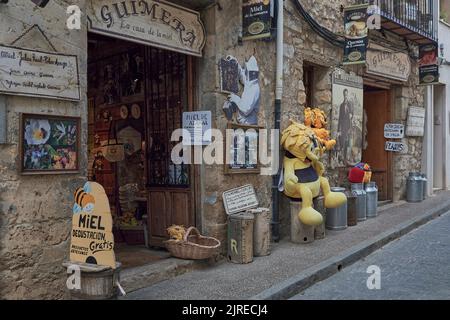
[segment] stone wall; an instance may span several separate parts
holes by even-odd
[[[50,1],[46,8],[42,9],[35,6],[29,1],[12,0],[6,5],[2,4],[0,12],[0,44],[9,45],[19,37],[22,33],[35,24],[39,26],[59,53],[78,55],[82,97],[81,102],[68,102],[47,99],[6,96],[7,114],[7,144],[0,146],[0,299],[14,299],[59,298],[64,297],[65,270],[60,264],[67,258],[70,239],[72,193],[75,189],[83,184],[86,174],[87,115],[86,98],[86,55],[87,37],[86,30],[70,31],[66,28],[66,7],[72,3],[84,7],[84,1],[66,1],[58,0]],[[18,144],[19,126],[19,116],[21,112],[28,113],[75,116],[82,116],[82,144],[80,164],[82,171],[74,175],[49,175],[21,176],[18,172],[19,150]],[[38,30],[34,29],[14,45],[52,52],[51,46]]]
[[[199,110],[211,110],[213,121],[212,127],[220,129],[225,136],[227,122],[222,107],[228,96],[219,92],[219,76],[218,63],[220,59],[230,55],[236,57],[241,65],[253,55],[256,57],[260,70],[261,104],[259,115],[259,125],[265,128],[274,128],[273,118],[275,83],[275,64],[276,58],[274,41],[239,41],[241,22],[241,1],[221,1],[220,6],[214,5],[202,11],[202,17],[207,33],[207,40],[203,58],[198,60],[199,98]],[[222,195],[223,191],[251,183],[254,187],[261,207],[271,207],[271,189],[272,177],[255,174],[240,174],[224,175],[224,165],[203,165],[200,170],[201,179],[200,188],[201,192],[200,207],[200,213],[201,222],[197,221],[204,233],[218,238],[223,242],[222,250],[226,253],[227,216],[223,206]]]

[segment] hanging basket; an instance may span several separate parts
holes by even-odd
[[[199,231],[194,227],[190,227],[186,232],[183,240],[171,240],[165,241],[166,247],[171,254],[175,257],[183,259],[196,260],[208,259],[217,253],[221,243],[218,239],[212,237],[208,237],[200,235]]]

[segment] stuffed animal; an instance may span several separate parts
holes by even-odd
[[[334,146],[336,144],[336,140],[330,139],[330,131],[325,128],[327,124],[325,112],[317,108],[312,109],[310,108],[305,108],[304,113],[305,118],[304,122],[305,126],[311,127],[315,134],[317,138],[321,143],[321,144],[325,146],[326,150],[331,150]]]
[[[185,226],[173,225],[171,227],[167,228],[167,231],[171,239],[179,241],[182,241],[184,238],[186,231]]]
[[[321,189],[324,195],[324,203],[326,208],[336,208],[346,203],[347,199],[344,193],[335,192],[331,192],[328,180],[323,176],[325,168],[319,160],[325,149],[311,128],[291,120],[290,126],[282,132],[281,144],[285,150],[285,154],[283,163],[284,167],[284,192],[288,197],[302,200],[302,207],[298,215],[301,222],[306,225],[314,226],[322,224],[323,220],[322,215],[313,208],[313,198],[318,197]]]

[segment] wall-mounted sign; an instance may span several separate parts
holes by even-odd
[[[78,66],[77,57],[72,55],[66,55],[34,50],[30,50],[7,46],[0,46],[0,93],[12,95],[18,95],[38,97],[76,101],[80,100],[80,92]]]
[[[421,45],[419,48],[419,83],[425,85],[435,84],[439,82],[439,73],[438,50],[438,43],[431,43],[433,44]]]
[[[366,66],[367,66],[366,73],[376,75],[383,77],[390,78],[395,80],[406,81],[409,79],[411,68],[410,58],[409,58],[408,54],[400,52],[393,52],[381,46],[375,44],[371,44],[367,53],[367,57]]]
[[[406,144],[405,144],[401,142],[397,142],[387,141],[385,145],[385,150],[391,152],[405,152],[406,148]]]
[[[183,117],[182,121],[183,125],[183,129],[187,130],[191,136],[189,138],[187,135],[183,136],[183,145],[209,145],[212,141],[211,129],[212,127],[211,121],[212,121],[211,111],[198,111],[196,112],[183,112]]]
[[[224,192],[223,195],[223,201],[226,213],[229,215],[245,211],[248,209],[258,208],[259,203],[252,185],[249,184],[244,186],[232,189]]]
[[[146,0],[138,1],[128,0],[124,1],[110,0],[91,0],[87,2],[88,19],[88,26],[90,31],[101,34],[148,45],[149,44],[161,48],[196,56],[202,56],[202,50],[206,41],[205,30],[198,12],[185,8],[175,4],[163,1]]]
[[[331,128],[331,135],[337,142],[336,146],[330,154],[332,168],[341,167],[353,166],[361,162],[363,142],[363,100],[364,96],[363,87],[363,79],[361,77],[347,73],[344,70],[338,69],[333,72],[332,85],[332,105]]]
[[[70,261],[94,264],[98,265],[109,266],[114,269],[116,265],[114,250],[114,237],[112,231],[113,223],[107,196],[103,187],[99,184],[95,182],[87,182],[84,187],[76,190],[74,194],[75,202],[73,208],[72,227],[70,251]]]
[[[363,4],[361,5],[357,5],[344,8],[345,39],[344,59],[343,63],[344,65],[365,63],[366,59],[366,54],[368,42],[368,29],[367,22],[369,15],[367,11],[368,7],[368,4]]]
[[[228,122],[227,133],[225,150],[226,154],[225,170],[225,174],[260,173],[261,170],[258,161],[258,153],[259,133],[260,127],[256,126],[242,125]]]
[[[409,107],[408,112],[406,131],[406,135],[409,136],[423,136],[424,134],[425,118],[425,108],[415,107]]]
[[[271,36],[271,32],[272,12],[273,1],[269,0],[243,0],[242,8],[243,18],[243,40],[259,39],[263,38],[267,38]]]
[[[400,139],[404,137],[404,125],[402,124],[390,123],[386,123],[384,127],[384,137],[388,139]]]

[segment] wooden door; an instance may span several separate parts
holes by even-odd
[[[171,149],[179,142],[170,142],[173,130],[182,128],[182,116],[183,112],[192,110],[192,84],[191,59],[184,55],[160,49],[148,47],[146,54],[147,67],[146,72],[146,98],[147,102],[146,119],[147,152],[146,171],[148,195],[148,213],[149,243],[153,246],[163,246],[163,241],[168,238],[166,229],[173,224],[188,226],[195,225],[194,204],[194,191],[193,174],[191,166],[187,164],[175,165],[171,160]]]
[[[368,163],[372,168],[372,181],[376,181],[379,191],[379,201],[391,200],[391,154],[385,150],[384,125],[390,122],[390,92],[387,90],[380,90],[376,91],[365,91],[364,96],[364,107],[367,126],[366,139],[366,144],[363,146],[362,161]]]

